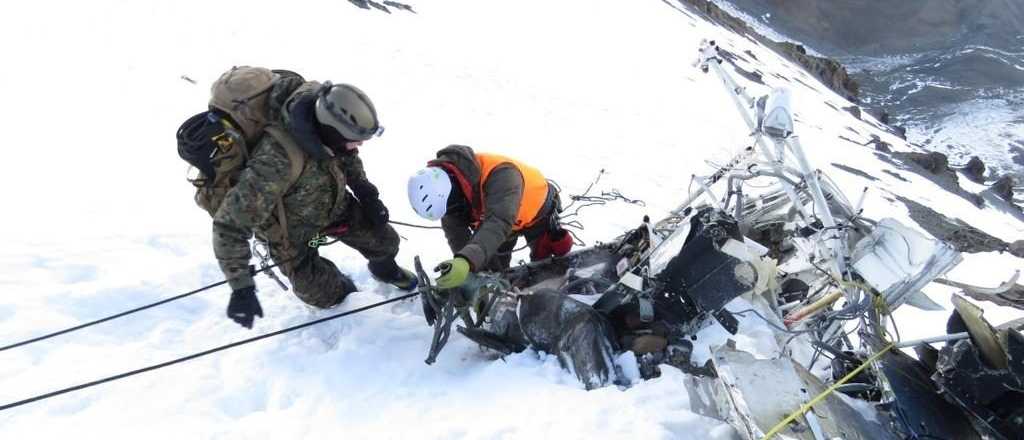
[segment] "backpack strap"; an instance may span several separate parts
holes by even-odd
[[[287,184],[284,191],[280,194],[276,202],[278,221],[282,230],[283,240],[288,241],[287,231],[288,227],[284,205],[282,200],[284,196],[296,182],[304,169],[306,160],[306,155],[295,142],[293,138],[280,128],[275,126],[266,126],[265,131],[275,139],[284,149],[288,157],[290,165],[290,169]]]
[[[279,127],[273,126],[268,126],[264,128],[277,142],[283,146],[288,157],[291,166],[286,191],[292,187],[298,179],[305,167],[306,154],[297,144],[292,137]]]

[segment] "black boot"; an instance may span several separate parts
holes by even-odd
[[[373,277],[378,281],[392,285],[399,289],[407,291],[411,291],[415,289],[417,285],[417,278],[413,273],[398,266],[394,259],[379,261],[370,261],[367,266]]]

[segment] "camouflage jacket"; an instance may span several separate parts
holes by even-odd
[[[356,152],[338,155],[330,154],[323,161],[307,157],[302,173],[291,187],[287,188],[291,164],[284,148],[272,135],[264,133],[256,142],[246,166],[237,183],[228,193],[213,219],[213,246],[215,255],[232,288],[237,289],[254,285],[248,266],[251,256],[249,240],[255,235],[270,242],[271,252],[276,260],[288,258],[307,245],[308,241],[325,228],[341,223],[351,202],[345,183],[367,182],[362,162]],[[276,116],[275,121],[287,120],[286,110],[291,98],[317,87],[317,83],[305,83],[298,87],[285,81],[285,85],[277,84],[272,92],[271,115]],[[274,227],[279,225],[277,200],[282,202],[287,226],[282,236]],[[287,93],[289,99],[281,99],[280,95]]]

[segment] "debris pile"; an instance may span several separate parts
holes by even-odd
[[[789,91],[780,88],[759,99],[748,96],[724,68],[715,42],[702,42],[696,67],[718,76],[753,134],[753,145],[741,148],[730,161],[708,176],[694,176],[694,191],[668,216],[654,223],[645,217],[639,226],[612,241],[493,274],[483,273],[459,289],[437,290],[417,262],[425,317],[436,333],[426,363],[436,360],[459,316],[458,332],[488,349],[507,354],[530,348],[552,354],[589,389],[629,382],[614,360],[622,351],[634,352],[643,378],[656,377],[665,363],[695,376],[688,392],[707,407],[694,410],[730,422],[744,438],[859,439],[937,438],[1024,438],[1024,340],[1018,327],[993,328],[974,305],[959,295],[947,334],[916,341],[901,341],[888,325],[893,311],[902,306],[942,310],[920,290],[933,281],[957,287],[973,298],[1024,308],[1017,276],[995,288],[973,286],[942,278],[963,260],[955,245],[930,237],[891,218],[871,219],[861,216],[865,193],[852,203],[829,177],[810,165],[794,128]],[[754,314],[774,328],[778,357],[761,360],[729,343],[713,349],[711,359],[702,365],[692,363],[693,341],[701,329],[717,324],[733,335],[739,331],[738,315]],[[739,298],[749,309],[725,308]],[[917,360],[898,349],[911,347],[918,352]],[[948,342],[940,352],[928,345],[937,342]],[[793,348],[812,347],[811,354]]]

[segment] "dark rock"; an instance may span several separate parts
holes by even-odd
[[[843,111],[844,110],[848,112],[852,115],[859,120],[860,118],[861,120],[861,111],[860,107],[853,105],[855,106],[843,107]]]
[[[906,134],[906,128],[902,126],[897,125],[892,127],[896,135],[902,139],[905,140],[907,139]]]
[[[921,153],[917,152],[893,152],[892,157],[898,160],[906,170],[914,172],[930,180],[944,189],[969,201],[976,206],[981,207],[985,206],[985,200],[983,196],[967,191],[960,186],[957,174],[949,165],[948,159],[944,154],[936,152]]]
[[[868,109],[867,113],[872,116],[880,122],[884,124],[889,124],[890,118],[889,113],[885,110],[881,108]]]
[[[881,140],[879,136],[872,134],[870,140],[863,144],[864,146],[873,145],[876,151],[887,153],[892,153],[891,144],[890,144]]]
[[[1015,183],[1012,176],[1007,175],[1000,178],[991,186],[993,192],[1001,198],[1012,204],[1014,195],[1013,188]]]
[[[962,170],[967,177],[973,181],[978,182],[983,182],[986,167],[983,161],[978,156],[973,156],[968,162]]]
[[[953,173],[949,166],[948,158],[945,154],[937,152],[918,153],[918,152],[897,153],[898,157],[909,160],[925,169],[933,174],[942,174]],[[955,173],[953,174],[954,181],[956,179]]]
[[[384,5],[414,13],[416,13],[414,9],[410,5],[389,0],[387,1],[383,1]]]
[[[1018,240],[1009,244],[1007,249],[1009,253],[1015,256],[1020,258],[1024,258],[1024,240]]]
[[[970,253],[1002,251],[1008,249],[1009,244],[972,226],[960,219],[951,219],[932,209],[917,202],[901,196],[896,196],[898,200],[906,205],[912,219],[931,235],[952,245],[957,251]]]
[[[370,8],[369,4],[368,4],[367,0],[349,0],[349,2],[356,6],[360,8],[369,10]]]
[[[858,82],[850,77],[844,66],[832,59],[807,55],[803,46],[787,42],[776,42],[770,46],[806,69],[831,89],[842,96],[852,101],[856,101],[860,92],[860,86]]]
[[[392,12],[385,6],[372,0],[366,0],[367,3],[372,7],[382,11],[389,14]]]

